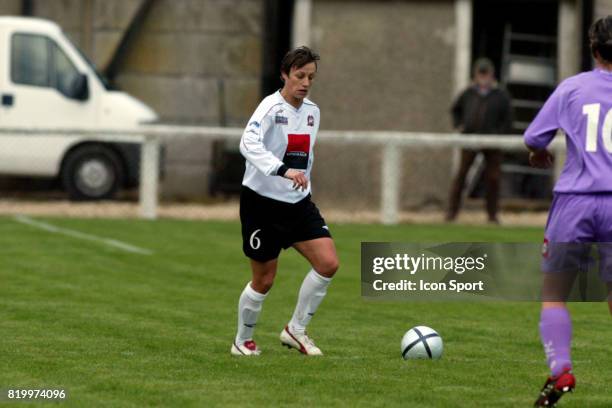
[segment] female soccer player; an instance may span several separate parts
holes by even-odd
[[[562,270],[569,251],[587,249],[590,243],[612,243],[612,23],[612,16],[608,16],[595,22],[590,29],[590,47],[596,62],[596,68],[592,71],[573,76],[562,82],[547,101],[524,135],[524,140],[530,151],[530,163],[536,167],[549,167],[552,163],[552,156],[546,148],[560,128],[566,133],[567,157],[562,173],[554,189],[554,196],[545,231],[545,251],[542,265],[544,273],[543,300],[540,323],[541,338],[551,372],[534,406],[553,406],[563,394],[574,389],[575,383],[570,356],[572,330],[570,317],[565,301],[572,280]],[[600,264],[602,277],[608,284],[608,288],[612,291],[612,257],[606,253],[606,244],[600,246]],[[612,313],[612,297],[608,296],[609,306]]]
[[[240,143],[240,151],[247,161],[240,201],[240,217],[242,225],[243,251],[250,258],[252,279],[243,290],[238,303],[238,327],[236,336],[231,348],[231,354],[241,356],[259,355],[260,351],[252,336],[263,303],[273,283],[277,270],[277,259],[282,248],[294,247],[312,266],[302,284],[293,316],[280,335],[281,344],[307,355],[322,355],[321,351],[306,334],[306,327],[326,294],[327,288],[339,266],[334,243],[325,222],[311,198],[310,176],[313,163],[313,149],[319,127],[320,113],[318,106],[306,98],[316,75],[319,56],[307,47],[300,47],[287,53],[281,63],[281,77],[284,83],[283,88],[262,101],[249,121]]]

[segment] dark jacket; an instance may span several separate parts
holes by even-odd
[[[480,94],[475,86],[471,86],[460,95],[455,102],[452,108],[453,127],[462,129],[462,133],[493,134],[506,134],[510,132],[512,127],[512,115],[510,99],[509,95],[504,91],[498,88],[494,88],[484,95]]]

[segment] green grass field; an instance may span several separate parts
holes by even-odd
[[[265,303],[255,336],[263,355],[250,359],[230,357],[229,348],[235,333],[237,298],[250,276],[247,260],[242,256],[239,223],[227,222],[45,219],[49,224],[122,241],[154,251],[153,255],[132,254],[103,244],[43,231],[5,217],[0,220],[0,388],[63,388],[70,396],[62,405],[83,407],[100,406],[211,406],[524,407],[531,406],[547,374],[538,334],[539,305],[534,303],[401,303],[364,301],[360,296],[360,241],[541,241],[541,228],[530,228],[404,225],[393,227],[365,225],[332,225],[342,266],[308,331],[327,355],[322,358],[306,358],[279,345],[278,334],[291,315],[300,283],[309,266],[292,250],[282,253],[277,281]],[[572,304],[575,337],[573,354],[578,384],[575,394],[563,398],[562,407],[612,407],[610,382],[612,323],[605,303]],[[444,357],[438,361],[402,361],[399,342],[406,329],[419,324],[431,326],[441,334],[445,343]]]

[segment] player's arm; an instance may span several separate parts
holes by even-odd
[[[532,166],[539,168],[549,168],[553,162],[553,155],[547,150],[547,146],[551,143],[561,125],[560,122],[560,111],[563,105],[562,100],[562,86],[560,85],[553,93],[545,103],[524,134],[524,141],[529,151],[529,161]]]
[[[306,189],[308,185],[308,181],[305,175],[301,172],[292,169],[288,169],[284,163],[265,147],[263,142],[265,134],[272,128],[272,118],[266,114],[258,119],[257,111],[250,120],[243,133],[240,143],[240,151],[244,158],[262,173],[268,176],[279,176],[291,179],[294,183],[293,188],[299,188]]]

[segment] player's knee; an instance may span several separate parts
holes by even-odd
[[[262,284],[262,292],[260,292],[265,294],[265,293],[269,292],[273,285],[273,280],[268,280],[270,281],[264,281]]]
[[[266,293],[272,288],[274,281],[274,275],[265,275],[253,280],[252,282],[252,286],[255,291],[265,294]]]
[[[272,288],[274,281],[275,276],[275,272],[269,272],[271,273],[259,274],[258,276],[254,276],[252,282],[253,289],[260,293],[266,293]]]
[[[337,257],[331,257],[326,259],[319,263],[315,269],[321,275],[329,278],[333,277],[337,271],[339,267],[339,261]]]

